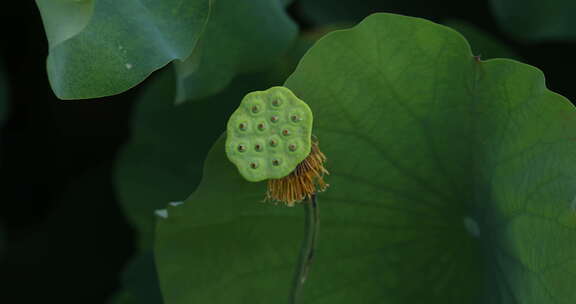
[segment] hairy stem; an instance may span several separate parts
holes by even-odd
[[[309,202],[302,203],[304,204],[306,216],[305,231],[305,238],[302,247],[299,263],[299,268],[295,277],[290,302],[292,304],[297,304],[301,302],[303,288],[308,276],[309,271],[311,266],[317,241],[320,222],[319,213],[319,208],[316,195],[314,194]]]

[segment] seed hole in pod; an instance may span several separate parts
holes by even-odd
[[[255,145],[255,150],[258,151],[262,151],[263,149],[262,145],[258,144]]]
[[[282,135],[286,136],[290,135],[290,131],[288,129],[284,129],[282,132]]]
[[[257,105],[253,105],[251,109],[252,113],[258,113],[260,110],[258,106]]]
[[[276,106],[280,106],[282,104],[281,100],[277,99],[274,99],[272,102],[273,105]]]
[[[258,164],[255,162],[251,162],[250,164],[250,168],[252,169],[256,169],[258,168]]]
[[[275,123],[276,122],[279,120],[279,117],[275,115],[270,118],[271,122]]]
[[[269,143],[271,145],[269,146],[276,147],[278,145],[278,141],[274,139],[271,139]]]
[[[273,166],[279,166],[280,165],[280,161],[278,159],[274,159],[272,162]]]
[[[238,145],[238,148],[237,148],[239,152],[243,152],[246,151],[246,146],[244,145]]]
[[[289,144],[288,149],[289,147],[289,150],[293,152],[297,150],[297,146],[294,144]]]
[[[262,131],[265,130],[265,124],[263,123],[259,123],[257,126],[258,129]]]
[[[243,131],[245,131],[247,128],[247,124],[245,123],[240,123],[239,125],[239,129]]]
[[[296,115],[292,115],[291,118],[292,121],[294,122],[298,122],[302,119],[300,117]]]

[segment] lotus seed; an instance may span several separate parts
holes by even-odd
[[[279,179],[288,175],[309,155],[312,147],[311,138],[313,117],[310,108],[287,88],[281,87],[273,87],[267,90],[252,92],[246,95],[241,102],[241,104],[231,116],[227,124],[226,145],[226,153],[228,157],[238,168],[241,175],[249,181],[255,182],[270,179]]]

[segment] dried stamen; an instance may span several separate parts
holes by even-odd
[[[288,206],[292,206],[297,202],[309,199],[316,193],[324,191],[329,185],[323,180],[323,176],[329,174],[323,165],[326,160],[325,156],[320,150],[317,142],[313,141],[310,154],[298,165],[294,171],[287,176],[280,179],[270,179],[268,182],[268,189],[266,195],[266,200],[285,202]]]

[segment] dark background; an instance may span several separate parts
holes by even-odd
[[[135,250],[134,242],[135,236],[119,208],[112,179],[114,160],[119,149],[129,136],[130,113],[141,86],[120,95],[95,100],[59,101],[50,89],[45,70],[45,61],[48,49],[39,13],[33,1],[11,1],[0,5],[0,63],[4,68],[9,88],[9,118],[0,132],[0,224],[3,228],[5,249],[0,261],[0,303],[33,303],[37,301],[56,301],[60,303],[104,303],[120,286],[119,274]],[[543,70],[546,74],[548,87],[572,100],[576,100],[576,87],[568,73],[576,48],[575,43],[522,44],[505,35],[497,26],[487,1],[406,1],[382,1],[382,5],[362,9],[366,13],[383,11],[427,18],[438,22],[449,19],[464,20],[488,32],[508,45],[526,62]],[[302,14],[297,0],[290,8],[290,13],[304,30],[310,30],[313,23]]]

